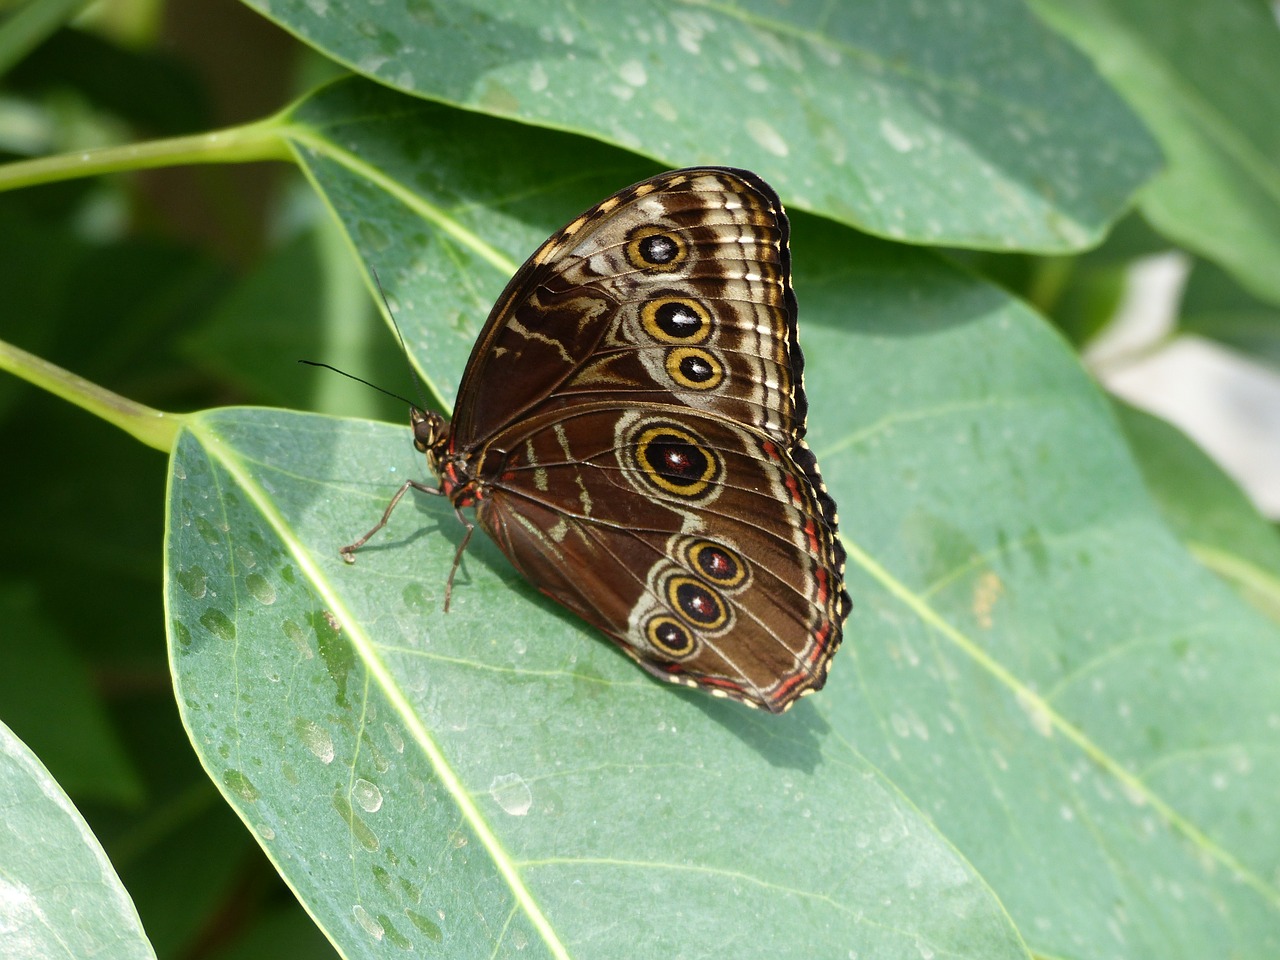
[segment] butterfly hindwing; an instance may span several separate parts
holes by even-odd
[[[531,420],[510,444],[477,509],[480,523],[526,577],[540,589],[610,635],[647,669],[666,679],[700,685],[772,711],[781,711],[801,694],[822,686],[848,604],[839,573],[844,559],[808,460],[790,455],[766,435],[719,418],[661,405],[621,411],[602,402]]]

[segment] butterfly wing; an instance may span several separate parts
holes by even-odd
[[[516,274],[488,320],[463,378],[449,442],[446,487],[456,479],[483,526],[522,573],[543,591],[609,634],[650,672],[778,712],[823,684],[849,605],[843,584],[844,552],[837,539],[835,505],[824,490],[813,455],[803,443],[805,407],[795,301],[790,282],[787,221],[774,191],[748,171],[694,167],[635,184],[580,216],[547,241]]]
[[[850,604],[842,582],[844,552],[835,536],[836,518],[807,446],[784,449],[764,432],[663,404],[620,410],[606,400],[531,420],[505,436],[507,451],[486,465],[493,470],[478,508],[478,520],[518,569],[544,592],[607,633],[644,667],[661,678],[693,685],[778,713],[823,684]]]
[[[775,192],[752,173],[726,168],[693,168],[665,174],[631,186],[576,218],[544,243],[515,275],[493,309],[472,354],[458,397],[453,427],[456,449],[467,449],[538,412],[607,398],[619,403],[658,402],[679,404],[757,426],[786,445],[803,435],[802,359],[795,333],[795,300],[789,281],[788,223]]]

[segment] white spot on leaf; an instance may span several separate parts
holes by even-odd
[[[316,722],[299,718],[295,724],[295,728],[299,735],[304,746],[325,764],[331,763],[335,756],[335,750],[330,734]]]
[[[908,152],[914,148],[915,144],[911,137],[888,118],[883,118],[879,125],[881,134],[890,147],[899,152],[903,153]]]
[[[759,117],[751,117],[746,122],[746,131],[757,144],[767,151],[779,157],[786,157],[789,153],[789,148],[785,140],[769,123]]]
[[[676,122],[679,118],[679,113],[675,106],[669,101],[665,99],[658,99],[651,104],[652,112],[660,118],[669,122]]]
[[[647,74],[642,62],[633,59],[625,62],[619,68],[619,74],[626,83],[636,87],[644,86],[647,82]]]
[[[740,62],[745,66],[752,68],[758,67],[761,62],[761,58],[757,49],[741,41],[735,41],[733,44],[733,49]]]
[[[514,773],[495,776],[490,786],[489,791],[492,798],[507,814],[514,816],[523,816],[527,814],[532,804],[532,794],[528,785],[519,774]]]
[[[536,93],[541,92],[547,88],[548,84],[548,78],[544,66],[540,63],[536,63],[531,67],[528,84],[530,91]]]
[[[371,936],[377,940],[382,940],[385,934],[385,929],[379,921],[375,918],[360,904],[356,904],[353,908],[353,915],[357,923]]]
[[[1052,736],[1053,728],[1052,716],[1046,704],[1038,697],[1026,691],[1019,691],[1017,698],[1018,704],[1027,715],[1033,729],[1044,737]]]
[[[383,797],[379,788],[369,781],[362,778],[356,780],[352,788],[351,796],[360,807],[369,813],[377,812],[382,805]]]

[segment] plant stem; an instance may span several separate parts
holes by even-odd
[[[0,165],[0,191],[76,178],[128,170],[191,164],[244,162],[266,160],[290,161],[294,157],[283,132],[288,128],[279,118],[271,117],[251,124],[193,135],[70,153]]]
[[[64,399],[98,417],[117,426],[145,444],[166,452],[170,450],[185,419],[182,415],[162,412],[132,401],[6,342],[0,340],[0,370],[6,370],[34,385]]]

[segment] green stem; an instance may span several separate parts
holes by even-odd
[[[108,422],[112,423],[147,445],[166,452],[171,449],[185,417],[156,410],[130,400],[3,341],[0,341],[0,368],[71,403]]]
[[[200,134],[71,153],[0,165],[0,191],[22,187],[127,170],[191,164],[244,162],[269,160],[292,161],[294,156],[285,135],[286,124],[276,116],[255,123]]]

